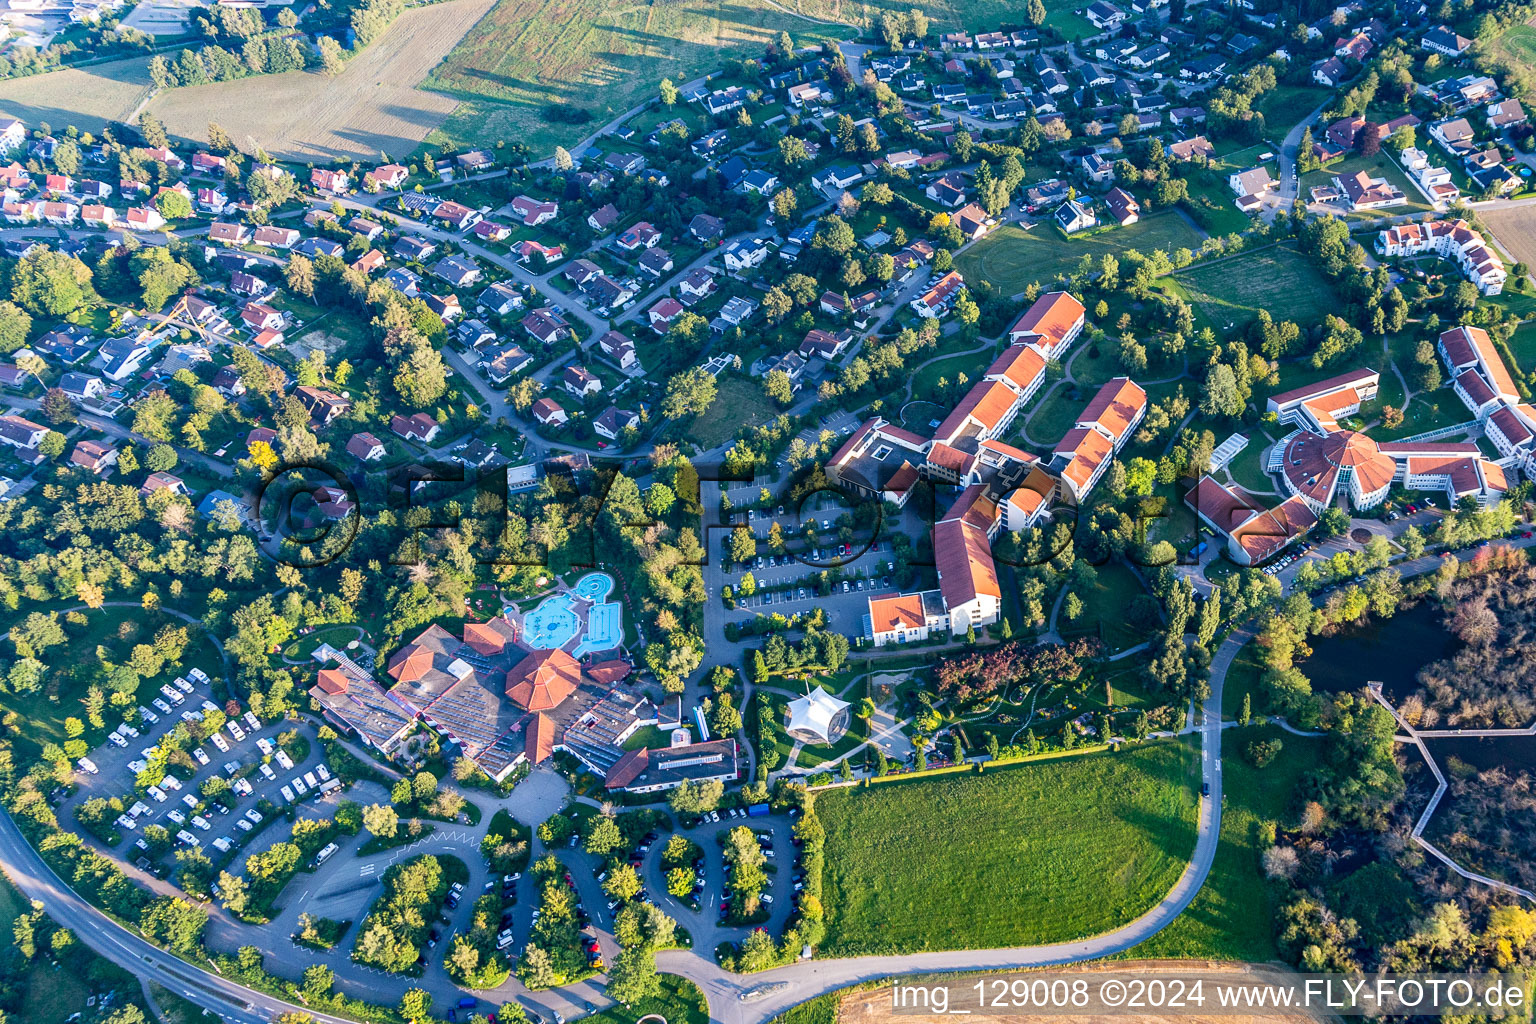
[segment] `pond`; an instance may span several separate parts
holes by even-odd
[[[1536,772],[1536,736],[1515,736],[1511,737],[1485,737],[1429,738],[1424,741],[1444,771],[1450,758],[1454,757],[1480,771],[1501,767],[1512,773],[1521,771]]]
[[[1452,654],[1458,643],[1442,623],[1442,614],[1433,602],[1425,601],[1388,619],[1374,619],[1363,625],[1346,627],[1331,636],[1311,638],[1312,656],[1297,666],[1311,681],[1314,692],[1329,693],[1356,691],[1371,681],[1381,681],[1385,696],[1396,704],[1418,689],[1416,678],[1419,668]]]

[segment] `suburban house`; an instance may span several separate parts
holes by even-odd
[[[1127,226],[1135,223],[1139,220],[1140,206],[1135,198],[1121,188],[1115,187],[1105,196],[1105,204],[1112,219],[1121,226]]]
[[[519,195],[511,201],[510,208],[521,220],[524,225],[530,227],[538,226],[554,219],[558,214],[558,203],[533,199],[525,195]]]
[[[563,408],[551,399],[547,398],[540,398],[532,404],[532,412],[535,419],[541,426],[560,426],[568,421],[568,417]]]
[[[376,461],[385,457],[386,453],[386,448],[382,441],[370,433],[360,432],[353,435],[349,440],[346,446],[347,452],[362,461],[367,462]]]
[[[403,438],[422,443],[430,443],[440,432],[440,425],[433,417],[424,412],[418,412],[408,416],[396,414],[390,419],[390,431]]]

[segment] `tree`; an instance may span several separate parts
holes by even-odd
[[[661,100],[666,107],[671,107],[675,105],[679,97],[679,91],[670,78],[663,78],[659,84],[659,93]]]
[[[440,352],[427,343],[423,341],[412,346],[409,354],[398,370],[393,380],[393,386],[402,399],[411,407],[419,409],[437,402],[447,390],[447,373],[445,364]]]
[[[91,272],[79,259],[44,248],[18,261],[11,275],[11,296],[20,307],[35,316],[63,317],[77,309],[92,295]]]
[[[56,459],[63,454],[67,444],[67,439],[64,434],[54,430],[50,430],[44,436],[37,447],[41,455],[51,459]]]
[[[615,818],[610,815],[602,815],[594,821],[584,840],[584,848],[588,853],[603,857],[624,845],[623,838]]]
[[[32,318],[27,312],[13,302],[0,300],[0,354],[10,354],[25,345],[31,328]]]
[[[642,1000],[658,995],[661,989],[653,955],[650,950],[642,947],[631,947],[621,951],[610,971],[610,979],[607,988],[608,995],[628,1007]]]
[[[623,903],[627,903],[638,895],[642,887],[640,877],[634,868],[627,863],[615,866],[610,870],[608,878],[603,881],[603,889],[607,894]]]
[[[153,446],[146,455],[145,466],[152,472],[168,472],[177,465],[178,457],[176,450],[170,445],[162,443]]]
[[[1026,12],[1026,16],[1030,25],[1036,28],[1040,27],[1046,19],[1047,13],[1044,3],[1040,0],[1029,0]]]
[[[553,160],[554,167],[557,172],[564,173],[568,172],[574,168],[574,161],[570,153],[563,146],[557,146],[554,151]]]
[[[398,833],[399,817],[393,806],[382,804],[373,804],[363,809],[363,825],[375,837],[386,839],[394,837]]]
[[[766,395],[782,406],[788,406],[793,400],[793,384],[787,372],[777,369],[769,371],[764,377],[763,386]]]
[[[411,1024],[425,1024],[431,1017],[432,998],[428,992],[419,988],[414,988],[407,991],[402,997],[398,1005],[400,1016]]]
[[[1236,378],[1232,367],[1224,363],[1217,363],[1208,370],[1204,384],[1200,409],[1208,415],[1233,418],[1242,415],[1245,403],[1238,389]]]
[[[221,871],[218,877],[218,884],[222,905],[238,916],[243,915],[248,903],[248,890],[244,877],[234,875],[227,871]]]
[[[714,402],[717,392],[717,385],[715,377],[701,367],[695,367],[671,377],[667,383],[660,410],[663,416],[669,419],[678,419],[703,413]]]
[[[61,388],[55,387],[49,389],[44,395],[40,405],[40,411],[49,423],[57,425],[74,423],[77,418],[77,411],[73,402]]]
[[[183,219],[191,216],[193,211],[190,199],[178,191],[168,190],[160,193],[155,200],[156,208],[167,221]]]

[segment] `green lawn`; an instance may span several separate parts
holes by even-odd
[[[1064,941],[1110,931],[1142,914],[1164,896],[1183,871],[1194,844],[1197,757],[1192,747],[1171,740],[1123,750],[1034,762],[981,774],[961,774],[820,794],[815,806],[826,831],[828,936],[821,951],[832,956],[965,948],[989,948]]]
[[[1517,363],[1519,372],[1528,374],[1536,371],[1536,321],[1527,321],[1517,327],[1509,343],[1509,348]]]
[[[844,26],[823,26],[795,17],[782,8],[755,0],[680,0],[674,4],[614,5],[598,0],[573,0],[559,5],[540,0],[502,0],[464,36],[421,86],[466,100],[426,139],[429,146],[488,145],[509,138],[525,142],[539,158],[548,155],[557,144],[571,145],[619,114],[656,96],[656,83],[669,76],[676,83],[688,82],[733,57],[758,56],[786,29],[798,45],[825,44],[851,33]]]
[[[1163,931],[1122,955],[1129,959],[1177,958],[1264,961],[1276,959],[1274,916],[1278,905],[1260,867],[1262,847],[1257,835],[1261,821],[1280,821],[1286,816],[1302,775],[1320,762],[1322,740],[1291,735],[1273,726],[1255,726],[1223,733],[1223,811],[1218,849],[1206,882],[1188,908]],[[1248,744],[1258,739],[1278,739],[1284,744],[1280,756],[1265,769],[1255,769],[1241,754]]]
[[[1083,612],[1075,622],[1067,620],[1064,611],[1057,628],[1065,634],[1085,634],[1101,636],[1111,653],[1133,646],[1145,639],[1144,635],[1131,627],[1127,621],[1130,603],[1145,590],[1135,572],[1127,565],[1116,559],[1096,568],[1097,577],[1090,591],[1078,595],[1083,602]]]
[[[1240,712],[1244,695],[1251,694],[1251,710],[1255,715],[1262,712],[1268,707],[1259,681],[1264,670],[1259,658],[1256,643],[1250,640],[1238,653],[1226,675],[1223,690],[1222,713],[1224,719],[1235,720]]]
[[[1083,389],[1068,384],[1054,388],[1044,400],[1037,403],[1025,422],[1031,440],[1043,445],[1054,445],[1071,429],[1091,396],[1083,394]]]
[[[645,1016],[658,1015],[669,1024],[707,1024],[710,1018],[705,997],[694,983],[675,975],[661,973],[661,991],[659,995],[638,1001],[634,1006],[628,1007],[616,1003],[596,1013],[580,1018],[590,1024],[631,1024]]]
[[[1494,49],[1503,51],[1516,63],[1524,65],[1527,69],[1536,68],[1536,28],[1528,24],[1521,24],[1511,27],[1494,41]]]
[[[1060,276],[1072,273],[1085,253],[1096,260],[1105,253],[1118,256],[1131,248],[1147,254],[1158,249],[1170,254],[1179,247],[1198,249],[1203,237],[1181,217],[1172,211],[1148,216],[1135,224],[1092,235],[1065,239],[1051,223],[1039,224],[1027,231],[1015,225],[1005,225],[978,241],[955,258],[955,265],[968,280],[989,281],[1010,295],[1021,293],[1032,281],[1048,285]]]
[[[912,399],[937,403],[948,408],[953,407],[971,384],[981,377],[992,358],[990,352],[957,355],[937,360],[919,369],[913,376]],[[966,375],[967,382],[964,387],[959,385],[960,374]],[[939,386],[942,379],[944,387]]]
[[[98,646],[104,646],[113,665],[127,661],[133,645],[152,642],[161,626],[186,624],[157,612],[146,612],[137,608],[107,608],[86,612],[87,622],[79,626],[60,619],[69,640],[64,644],[48,648],[40,658],[47,667],[39,691],[0,694],[0,714],[16,711],[28,727],[14,733],[19,752],[27,759],[39,754],[47,742],[62,744],[66,741],[64,722],[67,717],[85,718],[81,703],[93,683],[107,689],[107,672],[96,654]],[[223,694],[224,667],[215,649],[200,626],[190,625],[188,643],[179,667],[167,664],[158,675],[141,679],[134,703],[149,704],[161,685],[195,665],[204,669],[215,681],[214,694]],[[108,729],[94,729],[87,724],[84,740],[93,747],[105,741],[105,734],[121,720],[121,712],[109,706],[104,714]],[[6,620],[3,625],[7,632],[15,620]]]
[[[1458,424],[1471,422],[1474,418],[1467,408],[1447,385],[1432,392],[1415,395],[1407,407],[1405,421],[1401,426],[1391,429],[1380,427],[1373,429],[1372,436],[1379,440],[1394,440]]]
[[[1263,114],[1268,132],[1278,138],[1282,136],[1331,96],[1333,91],[1318,85],[1288,85],[1282,84],[1259,97],[1255,107]]]
[[[1290,320],[1306,327],[1316,323],[1324,314],[1338,307],[1331,285],[1304,255],[1287,243],[1243,253],[1236,256],[1187,269],[1163,279],[1165,285],[1189,298],[1199,320],[1212,326],[1219,334],[1252,320],[1260,308],[1267,309],[1276,320]]]
[[[762,424],[770,421],[780,413],[774,402],[766,396],[759,385],[739,377],[723,376],[719,379],[717,397],[707,410],[695,418],[686,430],[686,437],[701,449],[713,448],[733,438],[743,426]]]

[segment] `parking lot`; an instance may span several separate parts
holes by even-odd
[[[172,767],[162,783],[139,792],[136,779],[160,742],[178,724],[222,709],[211,698],[209,679],[196,669],[167,687],[183,698],[177,705],[164,690],[141,708],[141,723],[137,729],[115,731],[122,741],[102,745],[81,761],[97,771],[78,771],[79,789],[66,801],[63,810],[72,813],[92,798],[120,798],[125,811],[116,821],[119,840],[113,851],[141,867],[152,866],[143,830],[150,825],[161,825],[175,838],[175,846],[201,848],[217,865],[226,862],[268,823],[268,814],[301,800],[339,789],[341,784],[324,762],[322,749],[307,727],[299,731],[308,749],[297,762],[275,744],[277,735],[295,726],[288,722],[262,724],[247,712],[229,717],[220,730],[189,750],[196,769],[189,775],[184,767]],[[232,788],[219,799],[203,798],[202,787],[215,776],[229,780]]]
[[[892,531],[920,528],[922,524],[908,523],[908,513],[896,522],[883,524],[878,535],[871,540],[856,538],[849,542],[841,540],[836,520],[846,509],[830,504],[814,512],[809,505],[799,515],[785,505],[761,513],[755,509],[740,515],[757,540],[759,554],[744,565],[734,565],[722,575],[725,583],[737,589],[744,574],[751,572],[757,592],[737,599],[736,609],[726,612],[726,621],[742,621],[757,613],[793,615],[821,607],[828,614],[830,630],[860,635],[869,595],[895,590],[895,562]],[[773,523],[779,525],[788,544],[786,553],[776,555],[767,543]],[[805,522],[814,520],[818,547],[804,540]],[[757,489],[739,487],[735,493],[743,503],[757,499]],[[730,532],[718,533],[723,566],[730,546]],[[832,575],[831,591],[823,596],[817,589],[823,573]]]

